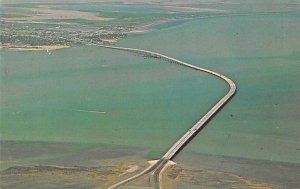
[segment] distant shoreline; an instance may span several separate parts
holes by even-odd
[[[47,45],[31,46],[15,46],[3,45],[2,48],[3,48],[14,51],[42,51],[57,50],[71,47],[67,45]]]

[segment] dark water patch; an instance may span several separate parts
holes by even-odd
[[[37,165],[45,165],[70,166],[99,166],[101,160],[121,158],[131,157],[135,156],[140,158],[146,155],[147,151],[139,148],[131,148],[126,146],[122,146],[107,144],[101,144],[93,145],[89,144],[63,143],[47,142],[13,141],[1,141],[1,157],[1,169],[5,169],[5,168],[18,165],[19,166],[30,165],[28,166]]]

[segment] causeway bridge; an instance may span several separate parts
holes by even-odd
[[[235,95],[237,89],[235,83],[229,78],[221,74],[207,69],[201,68],[191,64],[184,62],[168,56],[154,52],[140,49],[112,46],[102,45],[98,45],[101,47],[113,49],[126,51],[134,53],[141,54],[145,56],[156,58],[169,62],[173,63],[193,69],[197,71],[205,72],[219,78],[223,80],[227,83],[229,87],[228,92],[211,107],[208,112],[197,121],[191,128],[187,130],[181,138],[175,142],[163,156],[155,163],[151,165],[147,168],[141,172],[133,176],[111,186],[107,189],[113,189],[124,185],[127,183],[147,174],[151,174],[151,183],[154,188],[162,188],[162,183],[160,183],[161,172],[170,160],[176,156],[176,154],[180,152],[182,148],[190,142],[197,133],[203,129],[205,125],[209,122],[209,120],[213,118],[216,113],[221,110],[224,105]]]

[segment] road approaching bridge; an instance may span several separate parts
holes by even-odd
[[[101,47],[126,51],[140,54],[151,57],[160,59],[169,62],[184,66],[195,70],[208,73],[221,79],[225,81],[229,86],[229,90],[216,104],[187,131],[185,133],[180,139],[175,142],[173,146],[171,146],[167,152],[154,164],[150,166],[140,173],[122,181],[111,186],[108,189],[116,188],[147,174],[151,174],[155,180],[153,188],[161,188],[159,182],[160,172],[168,162],[170,160],[175,157],[176,154],[180,152],[183,147],[206,125],[209,121],[234,95],[237,89],[235,84],[232,80],[225,76],[216,72],[207,69],[201,68],[167,56],[158,53],[145,50],[137,49],[122,47],[99,45]]]

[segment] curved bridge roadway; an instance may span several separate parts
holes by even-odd
[[[216,72],[206,69],[195,66],[173,58],[168,56],[153,52],[145,50],[113,46],[99,45],[101,47],[126,51],[141,54],[147,56],[164,60],[168,62],[174,63],[199,71],[205,72],[217,77],[225,81],[229,85],[229,89],[227,93],[196,123],[172,146],[170,148],[155,164],[153,164],[140,173],[122,181],[111,186],[108,189],[116,188],[123,185],[144,175],[151,173],[152,177],[152,183],[154,183],[154,188],[162,188],[159,184],[161,170],[165,167],[168,161],[175,157],[176,154],[181,151],[181,150],[209,121],[234,95],[237,89],[235,84],[232,80],[225,76]],[[155,180],[153,182],[153,176]]]

